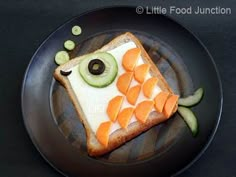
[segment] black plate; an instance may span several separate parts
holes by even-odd
[[[216,131],[220,118],[222,106],[222,87],[216,67],[212,58],[201,42],[191,33],[179,24],[167,17],[162,15],[138,15],[133,7],[115,7],[96,10],[81,15],[69,21],[60,27],[46,39],[33,56],[26,72],[22,92],[22,109],[25,125],[32,140],[36,147],[45,159],[55,168],[62,173],[69,176],[121,176],[167,176],[180,173],[200,157],[211,141]],[[99,158],[92,158],[87,155],[86,150],[86,140],[83,127],[80,123],[73,107],[63,87],[53,79],[53,72],[56,67],[54,61],[54,57],[56,52],[63,49],[63,42],[68,39],[74,40],[77,44],[76,49],[69,54],[72,57],[96,50],[114,37],[126,31],[131,31],[138,37],[174,91],[182,96],[188,95],[195,89],[201,86],[205,89],[205,93],[204,98],[200,104],[193,108],[199,120],[200,130],[197,137],[193,138],[188,128],[177,113],[168,121],[160,125],[154,127],[145,133],[129,142],[111,153]],[[71,28],[75,25],[80,25],[83,31],[81,36],[76,37],[71,34]]]

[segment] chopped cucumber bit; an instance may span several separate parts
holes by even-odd
[[[75,48],[75,44],[72,40],[68,40],[64,42],[64,45],[65,49],[69,50],[73,50]]]
[[[191,110],[191,109],[185,107],[179,106],[178,109],[178,111],[181,116],[184,120],[190,129],[192,133],[193,136],[196,136],[198,132],[198,122],[196,117],[192,111]]]
[[[76,25],[77,26],[73,26],[72,29],[72,34],[76,36],[81,34],[82,32],[82,31],[81,27]]]
[[[204,91],[203,88],[201,88],[197,89],[194,93],[194,94],[184,98],[180,98],[178,102],[178,105],[187,106],[192,106],[198,104],[201,100],[203,96]]]
[[[69,61],[70,58],[68,53],[65,51],[60,51],[56,53],[55,58],[55,62],[59,65],[61,65]]]

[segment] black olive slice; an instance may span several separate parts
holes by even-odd
[[[60,74],[64,76],[67,76],[71,74],[72,72],[72,70],[66,71],[60,70]]]
[[[88,69],[91,74],[95,75],[99,75],[103,73],[105,69],[105,64],[99,59],[94,59],[90,61],[88,65]]]

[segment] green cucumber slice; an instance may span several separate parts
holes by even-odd
[[[106,52],[96,52],[98,53],[93,53],[86,56],[85,57],[81,62],[79,65],[79,71],[81,76],[86,83],[94,87],[101,88],[105,87],[111,84],[115,79],[117,75],[118,70],[118,66],[115,58],[110,54]],[[93,59],[98,59],[102,61],[103,62],[105,66],[105,70],[100,74],[96,75],[97,74],[92,74],[89,70],[89,64],[91,60],[95,60]]]
[[[194,94],[184,98],[180,98],[178,101],[178,105],[186,106],[190,107],[188,106],[193,106],[199,103],[201,100],[203,96],[204,92],[203,88],[201,88],[197,89],[194,93]]]
[[[195,115],[191,110],[191,109],[185,107],[179,106],[178,108],[178,112],[186,123],[190,129],[191,131],[193,136],[195,137],[197,135],[198,131],[198,123],[197,119]]]
[[[64,45],[65,49],[69,50],[73,50],[75,48],[75,44],[72,40],[68,40],[64,42]]]
[[[82,32],[82,30],[80,26],[76,25],[77,26],[73,26],[72,29],[72,34],[76,36],[80,35]]]
[[[69,54],[65,51],[61,51],[57,52],[55,56],[55,60],[56,64],[61,65],[69,61],[70,59]]]

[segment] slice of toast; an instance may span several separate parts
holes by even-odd
[[[168,119],[163,113],[159,113],[153,110],[149,115],[147,121],[144,123],[137,121],[130,123],[126,129],[120,128],[110,134],[107,148],[99,142],[96,136],[96,133],[92,130],[84,112],[82,108],[83,107],[78,100],[76,96],[75,92],[70,83],[68,77],[61,74],[60,71],[67,71],[80,63],[84,56],[79,56],[60,66],[55,69],[54,75],[55,79],[59,81],[65,88],[76,110],[81,121],[84,126],[86,132],[87,142],[87,148],[89,156],[99,156],[111,151],[145,131],[154,126]],[[136,47],[141,48],[141,57],[144,63],[148,63],[150,66],[149,72],[151,76],[159,78],[157,84],[162,91],[167,92],[171,95],[173,95],[173,92],[162,75],[145,50],[140,42],[134,35],[129,32],[121,35],[117,37],[107,44],[94,52],[106,52],[116,48],[122,45],[131,41],[135,43]],[[170,115],[172,115],[176,112],[177,108],[177,103],[173,110]]]

